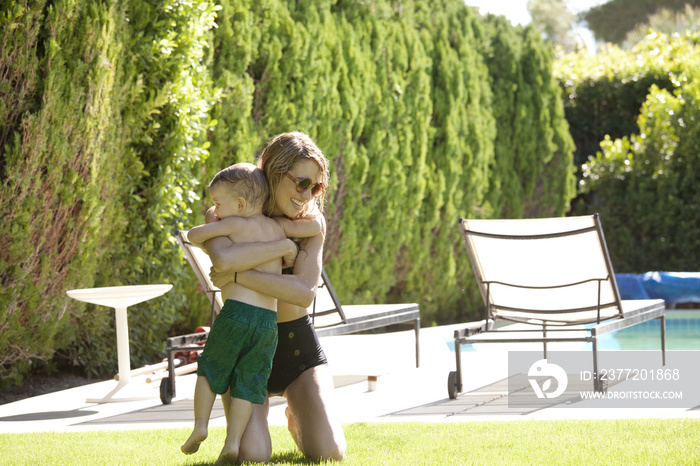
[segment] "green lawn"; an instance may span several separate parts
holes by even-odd
[[[532,464],[700,464],[700,419],[673,419],[462,422],[458,423],[379,423],[346,425],[348,450],[344,465]],[[187,456],[180,453],[179,446],[189,434],[189,429],[175,429],[115,431],[100,431],[73,433],[0,434],[0,465],[207,465],[215,462],[224,437],[224,428],[212,428],[209,438],[195,455]],[[273,452],[271,465],[316,464],[301,457],[284,427],[276,426],[272,428]]]

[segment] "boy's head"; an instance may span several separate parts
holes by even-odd
[[[251,163],[237,163],[218,172],[209,184],[209,193],[215,208],[216,215],[220,218],[225,218],[231,216],[240,216],[246,208],[260,212],[268,197],[268,184],[264,172]]]

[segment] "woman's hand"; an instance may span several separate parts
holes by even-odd
[[[291,240],[290,241],[294,246],[294,250],[289,252],[282,257],[283,261],[283,268],[290,268],[294,266],[297,257],[299,252],[299,247],[297,243]]]
[[[228,272],[221,272],[217,271],[214,267],[211,267],[209,276],[214,286],[221,289],[228,284],[234,281],[235,274]]]

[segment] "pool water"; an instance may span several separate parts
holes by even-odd
[[[598,341],[599,350],[659,350],[661,342],[660,337],[660,321],[652,320],[615,332],[601,336]],[[666,350],[700,350],[700,310],[668,310],[666,314]],[[476,351],[471,344],[462,345],[462,352]],[[453,353],[454,351],[454,339],[446,343]],[[584,349],[592,349],[592,343],[585,343]]]
[[[606,350],[660,350],[660,324],[659,320],[652,320],[601,337],[599,341],[599,349]],[[666,311],[666,350],[700,350],[700,311],[690,310]]]

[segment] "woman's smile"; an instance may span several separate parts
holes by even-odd
[[[298,192],[295,182],[284,176],[278,186],[278,192],[277,196],[278,202],[278,207],[284,215],[290,218],[295,218],[315,196],[311,193],[311,189],[301,193]],[[310,179],[312,185],[318,183],[321,176],[321,172],[318,163],[311,159],[303,159],[296,164],[288,173],[297,179]],[[289,199],[289,203],[279,201],[286,198]]]

